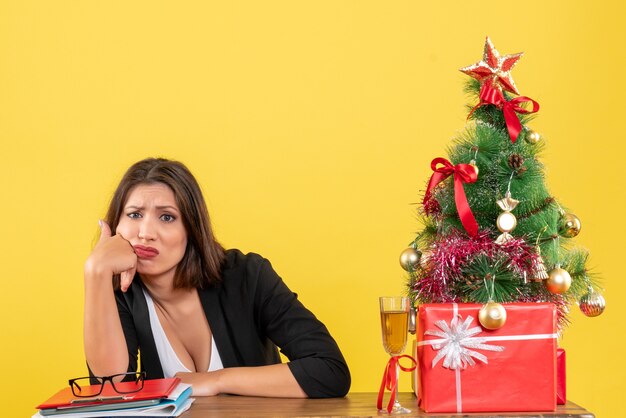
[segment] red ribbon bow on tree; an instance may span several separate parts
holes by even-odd
[[[431,168],[434,172],[431,177],[423,201],[424,205],[431,197],[432,191],[436,185],[454,173],[454,181],[455,201],[458,213],[463,226],[470,236],[475,237],[478,231],[478,225],[467,201],[463,185],[463,183],[474,183],[477,179],[477,174],[475,168],[468,164],[459,164],[455,166],[449,161],[444,158],[439,157],[432,160],[431,164]],[[442,164],[442,167],[437,167],[438,164]]]
[[[479,107],[487,104],[491,104],[496,106],[502,110],[510,137],[514,144],[522,129],[522,126],[516,113],[526,114],[531,113],[536,113],[540,107],[536,101],[525,96],[521,96],[514,98],[507,102],[502,92],[489,83],[484,83],[481,89],[479,97],[481,102],[473,108],[468,117]],[[532,111],[519,106],[525,102],[530,102],[533,106]]]
[[[381,411],[385,389],[389,390],[391,393],[390,399],[386,409],[388,413],[391,413],[396,397],[396,390],[398,382],[397,369],[398,368],[406,372],[410,372],[416,369],[417,363],[415,359],[408,355],[403,355],[399,356],[392,356],[386,366],[380,388],[377,403],[377,407],[379,411]],[[409,367],[402,366],[399,361],[402,358],[406,358],[410,359],[413,365]]]

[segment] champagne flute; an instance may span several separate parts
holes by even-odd
[[[394,297],[379,297],[380,308],[382,339],[384,348],[390,356],[396,356],[401,355],[404,351],[407,343],[408,323],[408,319],[410,308],[410,301],[408,297],[403,297],[398,296]],[[391,414],[397,414],[410,413],[411,411],[401,406],[398,399],[398,387],[396,384],[396,393],[394,405]],[[396,378],[399,378],[399,368],[396,364]]]

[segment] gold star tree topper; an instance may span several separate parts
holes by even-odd
[[[492,44],[491,40],[487,36],[484,48],[483,59],[478,63],[459,69],[464,73],[480,81],[482,86],[486,83],[490,83],[496,88],[500,90],[504,90],[515,94],[519,94],[512,77],[510,71],[521,57],[524,53],[519,53],[501,56]]]

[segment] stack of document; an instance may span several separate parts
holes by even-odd
[[[143,389],[137,392],[122,395],[114,392],[110,385],[105,385],[103,392],[98,396],[90,398],[75,397],[69,387],[65,388],[37,407],[38,411],[32,418],[50,417],[56,418],[125,417],[138,417],[142,416],[159,417],[177,417],[184,412],[189,409],[194,399],[190,397],[192,390],[190,385],[181,383],[179,378],[145,380]]]

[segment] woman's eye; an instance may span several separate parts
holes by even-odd
[[[130,212],[132,213],[128,213],[127,216],[132,219],[136,219],[141,217],[141,214],[138,212]]]
[[[162,220],[169,223],[169,222],[173,222],[176,218],[173,216],[168,214],[165,214],[161,215],[161,220]]]

